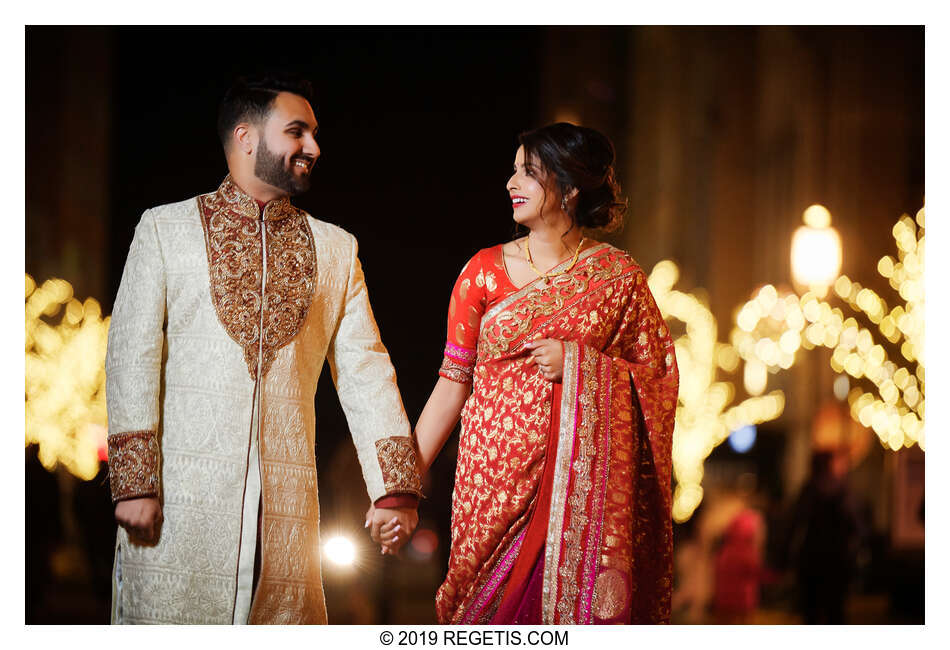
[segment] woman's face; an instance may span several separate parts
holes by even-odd
[[[518,147],[514,163],[514,172],[506,186],[512,202],[513,218],[517,223],[529,227],[541,219],[542,214],[546,216],[552,215],[558,210],[559,206],[556,190],[552,187],[548,187],[547,175],[535,156],[525,162],[524,147]]]

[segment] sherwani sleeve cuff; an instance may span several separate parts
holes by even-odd
[[[418,458],[413,438],[409,436],[393,436],[377,440],[375,443],[385,491],[384,497],[395,494],[414,495],[418,497],[424,496],[421,490],[421,480],[418,468]]]
[[[398,493],[381,497],[374,502],[375,508],[418,508],[419,498],[416,494]]]
[[[148,430],[117,433],[108,436],[108,451],[110,484],[113,502],[140,497],[157,497],[159,493],[159,447],[156,432]]]

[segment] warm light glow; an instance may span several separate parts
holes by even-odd
[[[744,388],[750,395],[757,396],[762,394],[766,388],[768,375],[765,363],[753,360],[746,363],[743,378]]]
[[[60,463],[73,475],[88,481],[98,474],[103,452],[106,418],[104,362],[110,318],[103,319],[98,302],[90,298],[81,303],[73,297],[73,287],[63,279],[50,279],[38,287],[30,276],[26,274],[25,311],[25,445],[39,444],[38,457],[45,468],[51,471]],[[52,321],[62,311],[59,323]]]
[[[680,383],[672,452],[675,481],[673,515],[675,521],[682,522],[689,519],[702,500],[703,463],[715,447],[729,439],[731,431],[778,418],[784,410],[784,397],[779,390],[761,397],[753,396],[731,407],[736,391],[733,381],[717,381],[717,374],[733,375],[739,370],[740,360],[748,357],[749,352],[739,349],[739,344],[719,343],[716,321],[708,307],[694,295],[673,289],[680,272],[673,262],[664,260],[655,266],[649,277],[649,286],[665,319],[681,321],[685,326],[685,334],[674,340],[680,375]],[[795,318],[794,311],[798,309],[797,300],[780,304],[778,293],[774,287],[766,285],[758,292],[756,300],[748,303],[739,319],[753,328],[762,318]],[[791,358],[776,344],[770,344],[768,354],[778,362],[791,363]],[[763,392],[767,378],[766,368],[759,363],[760,379]],[[747,363],[742,373],[750,373]]]
[[[803,220],[806,225],[812,228],[820,229],[829,227],[831,223],[831,215],[827,208],[819,204],[815,204],[808,207],[803,213]]]
[[[438,547],[438,536],[433,530],[426,528],[421,528],[415,532],[410,543],[410,548],[421,558],[426,558],[432,555]]]
[[[874,291],[843,275],[828,280],[838,298],[869,321],[890,344],[896,345],[902,358],[890,359],[888,349],[875,340],[875,331],[860,325],[854,317],[845,318],[841,310],[822,299],[813,286],[799,298],[791,294],[775,296],[776,302],[788,305],[784,321],[762,312],[764,288],[736,311],[736,325],[731,334],[731,344],[745,363],[744,380],[750,395],[764,390],[762,367],[770,373],[791,367],[798,348],[826,347],[832,350],[830,365],[835,372],[842,373],[835,381],[835,395],[839,400],[848,399],[852,417],[866,427],[873,429],[884,447],[896,449],[916,444],[923,449],[925,401],[924,392],[924,294],[923,271],[925,264],[926,243],[922,228],[924,213],[922,208],[915,221],[904,214],[894,227],[893,233],[898,250],[897,261],[887,255],[879,260],[877,270],[906,303],[892,308]],[[863,380],[871,382],[875,392],[867,393],[857,385]]]
[[[828,287],[834,283],[840,270],[842,261],[842,253],[840,235],[832,228],[813,228],[809,226],[801,226],[794,233],[792,242],[791,257],[793,279],[801,286],[808,287],[817,292]]]
[[[839,375],[834,382],[834,394],[839,401],[844,401],[848,396],[850,388],[850,383],[847,375]]]
[[[354,544],[347,538],[343,536],[333,536],[323,545],[323,551],[324,555],[329,561],[338,566],[352,566],[356,558],[356,550]]]

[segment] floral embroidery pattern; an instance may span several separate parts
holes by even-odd
[[[440,375],[458,383],[468,383],[472,381],[472,375],[475,363],[476,355],[475,351],[446,342],[443,362],[439,371]]]
[[[313,297],[316,272],[316,258],[313,238],[304,213],[291,205],[286,196],[268,203],[261,214],[254,199],[243,192],[228,176],[216,192],[198,198],[208,257],[212,299],[219,319],[230,337],[242,347],[251,379],[258,379],[258,356],[261,362],[260,377],[267,372],[278,350],[295,336],[304,322]],[[266,273],[266,286],[262,286]]]
[[[439,370],[439,375],[456,382],[465,384],[471,382],[474,370],[473,366],[460,363],[446,355]]]
[[[566,445],[556,455],[567,461],[559,473],[555,464],[542,591],[542,616],[545,623],[668,622],[671,585],[670,449],[678,379],[672,341],[647,287],[647,277],[629,256],[605,244],[589,248],[574,270],[545,287],[531,286],[518,290],[489,308],[482,319],[472,393],[463,409],[452,513],[452,544],[447,576],[435,599],[439,622],[490,621],[492,602],[478,607],[486,580],[538,493],[553,407],[559,408],[560,431],[549,431]],[[560,401],[552,400],[552,385],[524,363],[517,351],[526,340],[543,336],[565,341],[565,370]]]
[[[159,495],[159,445],[154,431],[134,431],[109,435],[108,440],[108,449],[110,484],[113,502],[131,498],[154,496]]]
[[[545,624],[590,624],[589,604],[593,590],[595,568],[600,556],[600,526],[603,516],[606,487],[608,452],[610,445],[610,424],[605,407],[610,395],[610,363],[608,358],[573,342],[565,342],[564,382],[577,387],[576,400],[562,400],[560,440],[553,488],[551,517],[558,525],[550,524],[545,565],[542,616]],[[572,412],[577,407],[579,419],[574,422],[564,411]]]
[[[538,318],[558,314],[564,309],[565,305],[586,293],[590,287],[615,277],[624,272],[626,265],[622,256],[610,254],[594,256],[603,247],[593,247],[584,252],[589,254],[583,264],[579,263],[574,272],[553,278],[549,287],[543,289],[527,288],[525,298],[516,302],[503,301],[488,311],[482,319],[478,350],[480,357],[493,357],[506,353],[514,347],[515,342],[525,337]]]
[[[476,352],[472,350],[447,343],[445,349],[445,355],[462,362],[473,365],[476,358]]]
[[[407,436],[393,436],[375,441],[377,453],[383,478],[383,482],[387,493],[409,493],[422,496],[421,483],[417,462],[417,455],[413,439]]]

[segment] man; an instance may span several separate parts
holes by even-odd
[[[221,102],[218,127],[230,172],[216,192],[146,211],[135,231],[112,316],[106,364],[111,488],[119,524],[114,571],[113,623],[327,623],[321,577],[315,442],[314,393],[326,358],[355,443],[370,498],[376,507],[371,531],[390,553],[406,541],[417,523],[416,502],[421,492],[414,445],[387,351],[382,345],[369,302],[354,237],[295,208],[287,197],[305,191],[319,151],[309,83],[285,75],[238,79]]]

